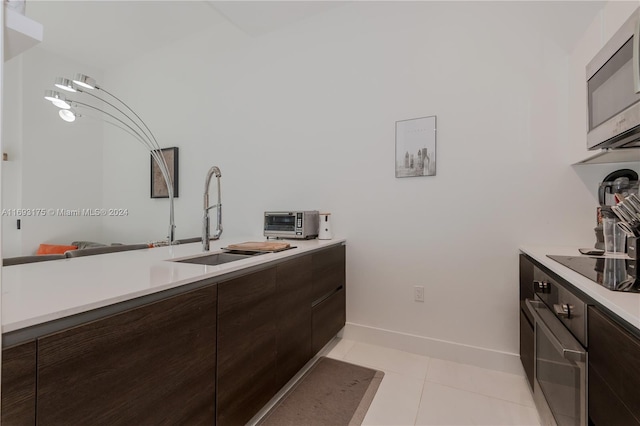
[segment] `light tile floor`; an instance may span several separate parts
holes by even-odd
[[[379,346],[343,339],[325,356],[384,371],[385,375],[364,420],[363,425],[460,425],[479,425],[540,426],[539,420],[525,377],[434,358],[427,357]]]

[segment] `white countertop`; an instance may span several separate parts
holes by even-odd
[[[574,247],[538,246],[524,246],[519,249],[534,259],[569,282],[574,286],[614,313],[634,327],[640,330],[640,294],[611,291],[578,273],[547,257],[547,255],[557,255],[580,256],[578,248]]]
[[[175,262],[167,260],[186,258],[204,254],[201,243],[195,243],[65,259],[2,267],[2,333],[9,332],[95,309],[198,281],[222,275],[328,246],[344,243],[344,239],[335,238],[331,240],[285,240],[297,248],[275,253],[269,253],[216,266],[212,266]],[[230,244],[252,241],[265,241],[264,237],[254,237],[244,238],[223,238],[211,242],[210,254]]]

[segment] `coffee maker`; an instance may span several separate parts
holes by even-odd
[[[596,234],[596,241],[595,248],[600,249],[605,249],[603,229],[603,219],[608,218],[617,218],[611,207],[616,205],[620,200],[616,200],[616,193],[623,197],[639,193],[639,186],[638,173],[630,169],[622,169],[613,172],[606,176],[599,186],[598,192],[599,206],[597,210],[597,225],[594,230]]]
[[[613,172],[606,176],[599,186],[599,203],[601,207],[610,207],[618,204],[615,198],[615,194],[620,194],[625,197],[633,193],[637,194],[639,186],[638,175],[636,172],[630,169],[622,169]]]

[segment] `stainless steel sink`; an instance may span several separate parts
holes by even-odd
[[[262,253],[250,254],[243,254],[223,252],[219,252],[186,259],[176,260],[176,262],[185,263],[199,264],[204,265],[209,265],[213,266],[227,263],[249,258]]]

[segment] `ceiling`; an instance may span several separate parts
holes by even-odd
[[[152,50],[209,27],[231,23],[246,34],[256,37],[319,14],[336,7],[343,6],[347,2],[337,1],[204,1],[199,0],[149,1],[96,0],[78,1],[28,0],[26,7],[26,15],[44,25],[44,40],[40,46],[45,49],[101,69],[106,69],[126,62],[145,52]],[[592,21],[605,2],[601,1],[559,1],[547,2],[546,6],[553,5],[553,13],[549,13],[549,8],[544,6],[545,2],[518,2],[504,2],[505,5],[519,5],[515,10],[525,13],[532,23],[545,29],[566,52],[570,50]]]
[[[103,69],[124,63],[145,52],[153,50],[186,36],[214,26],[230,22],[242,31],[251,36],[258,36],[340,5],[339,1],[299,1],[242,1],[162,0],[158,1],[148,0],[135,1],[125,0],[28,0],[26,7],[26,15],[44,25],[44,39],[40,47],[57,54]]]
[[[342,5],[347,3],[340,1],[207,1],[211,5],[237,27],[249,35],[256,36],[270,32]]]
[[[29,0],[26,5],[26,15],[44,25],[44,38],[40,46],[48,51],[77,60],[100,69],[104,69],[124,63],[147,51],[152,50],[210,26],[222,23],[226,20],[204,1],[72,1]]]

